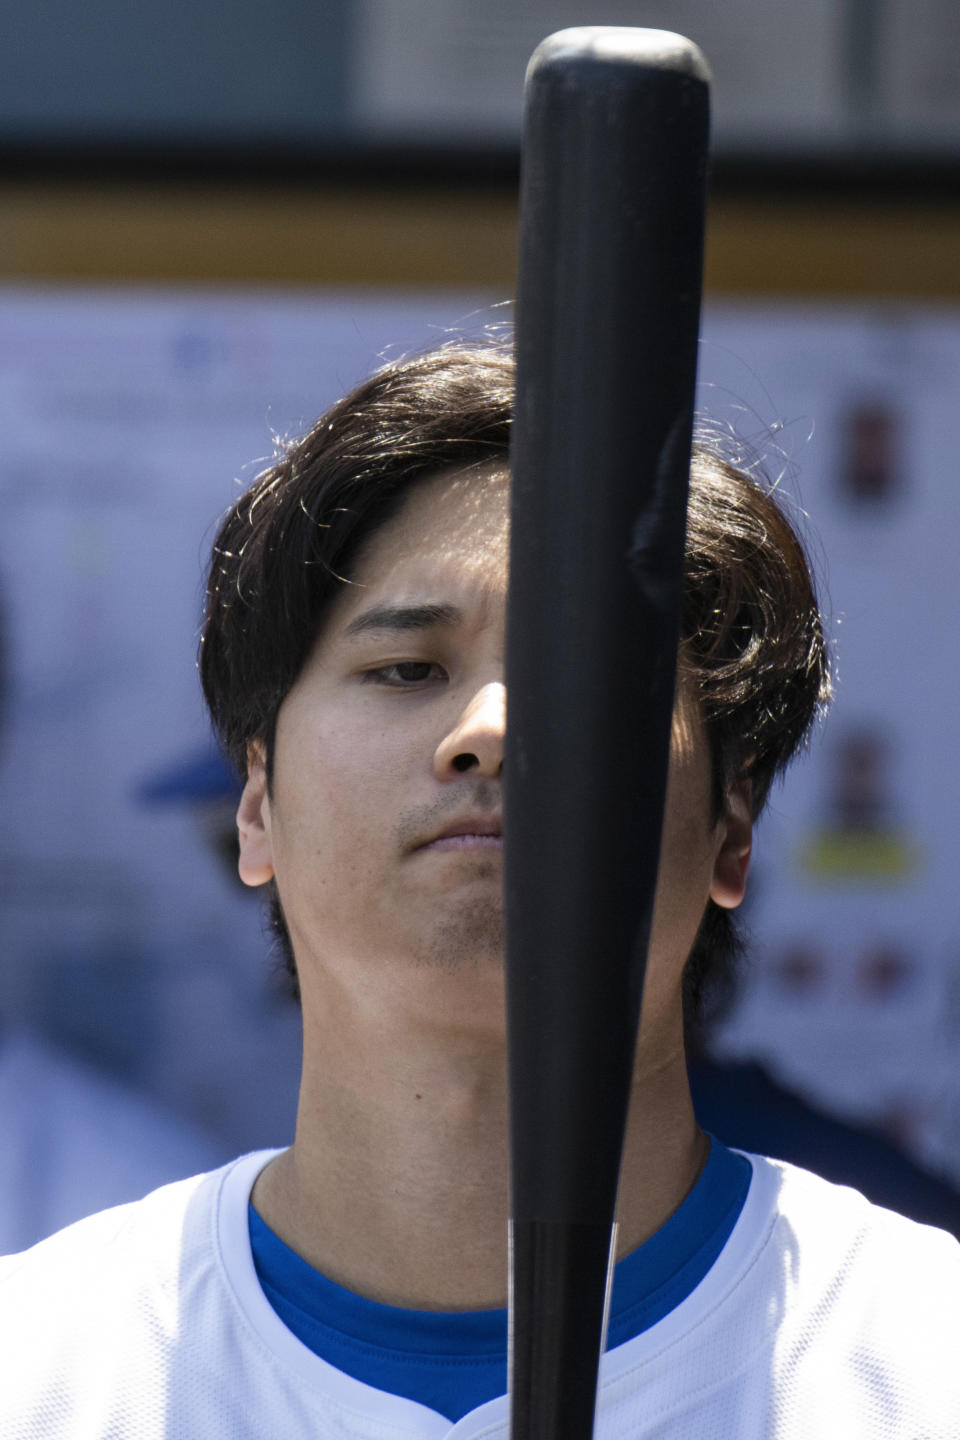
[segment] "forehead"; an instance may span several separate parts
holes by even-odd
[[[506,591],[509,526],[509,477],[505,468],[499,465],[440,471],[414,484],[399,510],[373,534],[357,555],[351,583],[335,605],[340,619],[349,619],[353,611],[369,603],[372,597],[388,594],[399,602],[440,586],[447,593],[430,598],[453,599],[464,590]]]

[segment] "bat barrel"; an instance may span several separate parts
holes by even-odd
[[[533,54],[526,85],[516,334],[517,404],[512,454],[512,518],[507,643],[508,730],[505,762],[507,991],[511,1121],[511,1440],[584,1440],[590,1431],[602,1338],[605,1285],[658,862],[673,702],[701,282],[709,77],[697,47],[667,32],[589,27],[553,35]]]

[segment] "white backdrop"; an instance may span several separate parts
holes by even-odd
[[[216,517],[270,455],[274,436],[299,430],[380,359],[484,324],[486,296],[6,288],[0,292],[1,580],[6,612],[8,691],[0,767],[1,1013],[30,1017],[243,1145],[285,1141],[290,1131],[297,1060],[296,1019],[271,982],[256,907],[217,863],[189,806],[145,804],[142,786],[203,746],[206,732],[194,665],[203,565]],[[960,1176],[960,960],[956,825],[958,694],[955,589],[960,533],[954,417],[960,392],[960,315],[900,309],[735,308],[709,310],[701,353],[701,409],[749,439],[804,520],[823,586],[839,679],[835,710],[810,755],[773,799],[759,836],[749,923],[754,940],[744,997],[717,1041],[723,1051],[764,1056],[783,1077],[844,1113],[882,1121],[922,1158]]]

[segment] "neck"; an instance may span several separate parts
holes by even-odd
[[[256,1183],[253,1198],[257,1210],[287,1244],[330,1279],[372,1299],[409,1308],[449,1310],[504,1306],[507,1292],[508,1126],[505,1061],[502,1036],[419,1028],[389,1038],[354,1031],[322,1034],[305,1019],[304,1070],[294,1146],[269,1165]],[[641,1044],[624,1148],[619,1209],[619,1254],[634,1250],[667,1220],[694,1184],[705,1157],[707,1143],[694,1124],[681,1045],[653,1050]]]

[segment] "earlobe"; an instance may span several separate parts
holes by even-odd
[[[713,876],[710,889],[710,897],[719,907],[727,909],[736,908],[743,901],[752,848],[752,797],[750,780],[744,780],[731,787],[725,798],[724,812],[719,824],[722,838],[715,860]]]
[[[255,742],[248,748],[248,773],[237,811],[237,821],[239,837],[239,852],[238,868],[240,879],[247,885],[255,887],[270,881],[274,877],[270,817],[270,808],[267,784],[265,753],[261,742]]]

